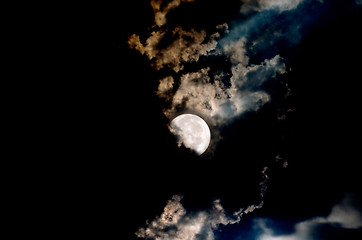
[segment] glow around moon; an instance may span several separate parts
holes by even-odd
[[[183,143],[187,147],[194,151],[199,155],[205,152],[208,147],[210,142],[211,136],[210,130],[207,124],[203,119],[196,115],[192,114],[183,114],[178,116],[171,121],[170,128],[171,132],[178,136],[179,140],[179,144]]]

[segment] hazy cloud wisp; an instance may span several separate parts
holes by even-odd
[[[346,195],[342,201],[334,206],[333,206],[329,215],[325,217],[314,217],[298,223],[294,227],[295,231],[291,234],[275,234],[273,230],[267,226],[267,219],[257,219],[255,223],[256,228],[262,229],[262,234],[256,239],[261,240],[312,240],[317,239],[314,235],[314,229],[319,226],[325,224],[331,225],[342,228],[347,229],[357,229],[362,228],[362,212],[355,206],[354,199],[352,195]]]

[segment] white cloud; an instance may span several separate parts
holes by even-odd
[[[362,227],[362,213],[353,206],[353,197],[351,196],[346,196],[341,203],[338,204],[333,207],[331,212],[327,218],[327,221],[331,223],[335,223],[339,224],[344,228],[350,229],[354,229]]]
[[[261,0],[262,5],[265,9],[269,9],[276,8],[281,11],[287,11],[295,9],[303,0]]]
[[[249,64],[249,58],[246,54],[247,51],[245,46],[246,40],[247,39],[243,37],[238,40],[231,42],[223,46],[223,50],[225,55],[228,56],[232,64],[236,65],[240,64],[244,66]]]
[[[251,11],[261,11],[273,9],[280,11],[280,12],[293,10],[298,7],[300,3],[304,1],[305,0],[242,0],[243,4],[241,8],[241,12],[246,13],[250,12]]]
[[[270,96],[265,92],[260,90],[260,88],[264,82],[272,78],[276,77],[276,75],[285,73],[285,66],[280,56],[278,55],[271,59],[267,59],[259,65],[248,65],[248,58],[242,54],[243,51],[239,48],[234,51],[231,51],[234,58],[233,62],[236,63],[231,67],[232,75],[230,79],[231,86],[227,91],[228,98],[217,107],[211,116],[218,122],[222,124],[242,114],[247,111],[256,111],[262,106],[270,100]],[[239,44],[234,45],[238,46]]]
[[[294,233],[285,235],[276,235],[272,229],[267,226],[267,219],[256,219],[255,223],[258,228],[262,230],[263,233],[258,237],[258,240],[314,240],[313,232],[315,228],[322,224],[330,224],[339,227],[349,229],[357,229],[362,227],[362,213],[354,204],[353,200],[353,196],[347,195],[340,203],[332,207],[330,214],[326,217],[316,217],[305,220],[296,224]]]

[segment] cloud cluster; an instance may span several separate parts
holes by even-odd
[[[325,217],[314,217],[298,223],[294,227],[295,231],[290,234],[275,234],[273,230],[267,226],[267,219],[256,219],[255,224],[256,228],[262,229],[262,234],[256,239],[261,240],[312,240],[317,239],[314,234],[315,230],[318,226],[325,225],[330,225],[341,228],[346,229],[357,229],[362,228],[362,212],[355,206],[354,199],[352,195],[347,195],[341,202],[333,207],[329,215]]]
[[[158,240],[214,240],[215,238],[214,231],[222,225],[225,226],[230,224],[234,224],[239,222],[243,214],[246,214],[252,212],[256,209],[261,208],[262,205],[252,205],[245,209],[241,209],[231,215],[228,215],[221,204],[219,200],[215,200],[211,209],[188,213],[181,203],[182,196],[175,195],[168,202],[164,209],[163,213],[153,221],[147,224],[147,227],[139,229],[136,233],[137,237]]]
[[[190,112],[201,115],[216,131],[221,126],[231,122],[246,112],[259,110],[263,105],[271,100],[271,96],[264,87],[265,83],[289,71],[285,64],[287,60],[281,55],[280,50],[288,44],[292,45],[297,43],[301,40],[302,26],[311,23],[317,14],[306,17],[306,8],[298,8],[305,3],[312,7],[319,6],[314,4],[322,0],[242,0],[240,12],[244,19],[228,23],[220,24],[212,28],[195,30],[190,26],[176,26],[167,24],[167,15],[180,5],[195,1],[193,0],[172,0],[168,1],[156,0],[150,1],[154,13],[155,23],[145,35],[132,34],[128,40],[129,47],[138,51],[149,59],[150,65],[164,74],[160,79],[156,94],[166,102],[164,113],[170,120],[182,112]],[[211,61],[216,59],[221,59],[221,67]],[[289,90],[286,85],[285,93]],[[281,117],[287,114],[280,113]],[[252,10],[253,14],[247,14]]]
[[[185,240],[204,239],[210,240],[214,239],[213,230],[217,228],[221,224],[227,225],[231,220],[226,217],[225,212],[219,201],[215,201],[212,209],[208,211],[201,211],[194,213],[187,213],[181,203],[181,196],[175,195],[168,202],[164,209],[164,212],[157,218],[148,224],[146,228],[142,228],[135,234],[139,237],[144,238],[149,238],[157,240]]]
[[[239,223],[243,215],[250,213],[263,206],[263,202],[257,205],[251,205],[229,214],[223,207],[220,200],[215,200],[211,208],[198,211],[188,212],[181,203],[182,196],[178,195],[174,195],[167,203],[161,215],[150,222],[148,222],[144,228],[140,228],[136,233],[137,237],[146,239],[163,240],[215,240],[215,233],[220,227]],[[318,228],[322,226],[330,226],[336,228],[353,230],[362,228],[362,211],[358,207],[356,199],[354,195],[349,194],[345,196],[341,202],[333,206],[328,216],[321,216],[313,217],[295,224],[293,233],[284,234],[279,230],[275,230],[268,226],[273,220],[264,218],[257,218],[253,219],[253,231],[257,240],[314,240],[319,239]],[[265,172],[268,168],[264,168],[263,173],[267,179]]]
[[[223,54],[229,58],[232,64],[231,71],[231,77],[226,77],[227,73],[210,73],[210,67],[200,69],[198,72],[191,72],[181,75],[179,87],[175,92],[169,91],[173,80],[171,76],[166,77],[165,79],[161,80],[158,92],[159,96],[171,99],[171,107],[165,110],[165,115],[171,118],[177,114],[178,109],[183,108],[190,109],[208,117],[213,125],[221,125],[226,123],[236,117],[247,111],[256,110],[270,100],[270,96],[265,92],[260,89],[264,82],[286,72],[286,68],[282,58],[278,55],[264,61],[257,65],[253,64],[249,64],[249,59],[246,54],[245,43],[246,40],[244,38],[224,46],[223,50]],[[164,86],[170,86],[166,89]]]
[[[201,56],[205,55],[216,47],[217,43],[215,39],[220,35],[217,33],[213,34],[208,41],[204,43],[207,34],[204,30],[198,31],[193,29],[189,30],[185,30],[181,27],[177,27],[170,31],[167,29],[163,29],[152,31],[144,43],[141,42],[139,35],[135,34],[129,37],[129,46],[137,50],[142,54],[147,56],[149,60],[151,60],[155,69],[159,70],[165,67],[171,69],[176,73],[183,69],[185,63],[196,62]],[[162,47],[160,46],[162,41],[164,41]]]
[[[219,199],[213,201],[212,209],[206,209],[192,212],[188,212],[181,203],[182,196],[178,195],[174,195],[167,203],[161,215],[150,222],[147,222],[146,227],[140,229],[136,232],[136,236],[140,238],[159,240],[215,240],[214,232],[222,226],[239,223],[243,215],[250,213],[261,208],[265,202],[261,201],[257,204],[254,204],[240,209],[230,214],[224,209]],[[264,167],[261,173],[262,175],[262,180],[260,184],[260,194],[262,200],[266,192],[267,182],[269,178],[266,173],[268,168]]]
[[[262,31],[270,26],[261,23],[266,20],[259,17],[244,21],[230,29],[226,23],[216,26],[214,32],[208,34],[205,30],[185,29],[181,27],[169,27],[166,23],[166,14],[184,2],[192,2],[188,1],[175,0],[163,5],[161,0],[150,1],[155,15],[156,28],[155,25],[147,38],[135,34],[129,37],[129,46],[137,50],[148,58],[152,66],[158,70],[166,68],[171,70],[175,73],[159,80],[159,84],[156,94],[167,102],[168,106],[164,111],[165,115],[171,119],[177,115],[179,111],[191,111],[199,114],[208,119],[211,125],[218,127],[230,121],[248,111],[255,111],[269,101],[271,96],[262,89],[263,84],[267,81],[287,72],[284,60],[280,55],[276,54],[257,63],[250,63],[250,55],[261,42],[268,41],[270,47],[274,40],[281,37],[277,34],[262,34],[251,36],[250,31]],[[228,72],[211,67],[204,66],[196,71],[185,69],[185,64],[197,63],[202,56],[206,58],[223,58],[230,63],[231,68]],[[243,8],[256,3],[261,11],[277,6],[281,9],[294,9],[301,1],[246,1]]]

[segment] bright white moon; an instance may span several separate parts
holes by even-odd
[[[209,128],[207,124],[203,119],[196,115],[192,114],[183,114],[178,116],[172,120],[170,125],[171,131],[179,137],[179,141],[181,142],[188,148],[195,151],[199,155],[205,152],[209,145],[211,136]]]

